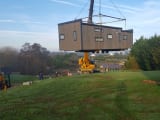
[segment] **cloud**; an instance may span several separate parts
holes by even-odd
[[[159,7],[160,9],[160,2],[158,1],[151,0],[144,2],[142,6],[138,6],[140,7],[144,10],[140,12],[137,12],[137,14],[135,14],[135,16],[130,17],[135,20],[134,22],[141,26],[146,26],[146,27],[151,25],[153,27],[159,25],[160,25],[160,18],[159,16],[160,12]]]
[[[20,48],[25,42],[36,43],[40,43],[40,44],[48,49],[58,49],[59,44],[58,41],[57,23],[62,22],[73,19],[75,17],[76,11],[72,11],[75,13],[69,13],[69,15],[67,14],[67,10],[63,15],[59,14],[59,13],[61,9],[61,5],[65,5],[69,7],[75,7],[82,8],[84,2],[86,6],[86,1],[82,0],[71,0],[74,1],[68,0],[49,0],[47,1],[53,2],[54,5],[59,7],[60,9],[60,10],[56,12],[49,15],[46,12],[47,16],[47,21],[44,17],[40,19],[38,19],[30,14],[25,13],[13,14],[8,17],[3,19],[1,17],[0,21],[0,25],[2,30],[0,32],[0,46],[7,46],[9,45]],[[121,4],[124,2],[120,2],[117,6],[124,14],[127,19],[127,28],[133,28],[134,32],[134,36],[137,40],[142,35],[149,37],[148,36],[154,35],[155,33],[160,34],[160,16],[159,18],[160,12],[160,1],[156,0],[145,0],[144,2],[140,1],[136,4],[133,5],[128,3]],[[101,5],[103,11],[110,14],[110,15],[117,16],[116,8],[110,3],[107,4],[105,3]],[[85,9],[86,13],[82,15],[84,16],[87,14],[88,16],[88,9],[89,5],[87,4],[88,5]],[[98,10],[99,5],[97,1],[95,4],[95,8],[94,9]],[[19,30],[30,31],[39,31],[37,32],[24,32]],[[7,30],[16,30],[14,31],[4,31],[4,29]],[[113,25],[117,25],[117,23],[113,23]],[[52,29],[56,29],[53,32]],[[15,25],[15,27],[12,26]],[[49,31],[49,33],[46,32]],[[52,15],[55,14],[54,16]],[[107,18],[106,21],[108,20]],[[120,24],[119,22],[118,25]]]
[[[149,37],[154,35],[155,34],[159,34],[160,36],[160,16],[159,18],[160,12],[160,1],[156,0],[148,0],[144,1],[140,1],[138,4],[134,4],[134,6],[131,5],[126,3],[124,4],[119,4],[117,5],[118,9],[120,9],[121,12],[124,13],[125,16],[127,20],[127,28],[129,29],[133,29],[134,31],[134,39],[139,39],[140,35],[141,36]],[[116,8],[111,3],[109,4],[103,4],[101,5],[103,12],[106,9],[104,8],[114,10],[112,11],[107,10],[107,13],[114,13],[110,15],[117,16],[117,13],[115,12]],[[117,26],[122,24],[118,22],[119,23],[114,23],[108,25],[114,26],[117,25]],[[96,7],[100,5],[95,3]],[[105,20],[108,21],[108,19]],[[122,25],[121,27],[123,27]]]
[[[49,1],[54,2],[66,5],[77,7],[80,7],[80,5],[74,4],[74,3],[62,0],[51,0]]]
[[[121,5],[123,4],[119,5],[120,8],[130,10],[135,11],[139,12],[137,11],[142,11],[144,9],[140,8],[127,5]]]
[[[102,9],[103,8],[106,8],[114,10],[118,10],[119,12],[119,10],[123,12],[134,14],[143,10],[144,9],[134,6],[133,6],[122,4],[118,4],[118,5],[114,3],[113,2],[112,0],[112,4],[110,3],[106,5],[107,4],[101,4]],[[99,3],[95,3],[95,5],[99,7]]]
[[[38,43],[42,45],[44,47],[50,50],[58,50],[59,43],[58,42],[58,34],[57,36],[56,32],[51,33],[50,31],[50,33],[40,32],[31,32],[15,31],[2,31],[1,29],[0,34],[0,47],[9,46],[10,46],[20,49],[23,44],[27,42],[32,44],[34,43]]]
[[[124,5],[121,5],[119,9],[124,12],[128,13],[132,13],[133,14],[137,12],[134,10],[138,10],[139,9],[128,7],[130,6],[127,7],[126,5],[124,8]],[[106,8],[114,10],[117,9],[113,6],[109,5],[102,4],[104,5],[100,5],[104,8]],[[98,5],[98,4],[97,3],[97,5]]]
[[[134,36],[137,40],[141,36],[149,37],[155,35],[153,34],[157,34],[160,35],[160,16],[159,18],[160,12],[160,1],[152,0],[146,0],[146,1],[136,6],[142,9],[142,11],[135,13],[137,14],[132,15],[128,15],[127,18],[129,18],[128,21],[129,26],[134,29]]]
[[[144,24],[152,24],[152,25],[156,23],[158,23],[156,24],[160,23],[160,17],[155,18],[149,19],[144,21]]]
[[[15,21],[11,19],[0,19],[0,23],[15,23]]]
[[[41,24],[45,24],[47,23],[36,21],[22,20],[24,21],[20,21],[19,23],[30,24],[38,24],[43,25]]]
[[[121,11],[122,10],[124,12],[131,13],[136,14],[134,13],[141,12],[144,10],[142,8],[134,7],[127,5],[119,5]]]
[[[0,19],[0,23],[15,23],[28,24],[45,24],[47,23],[37,21],[33,21],[25,20],[21,20],[17,21],[19,20],[6,19]]]
[[[152,7],[155,6],[153,7],[158,6],[160,5],[160,1],[154,0],[148,0],[144,2],[144,5],[150,7]]]

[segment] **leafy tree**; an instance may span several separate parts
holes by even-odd
[[[18,54],[19,54],[17,50],[11,47],[3,47],[5,48],[1,48],[0,51],[0,68],[3,67],[9,67],[9,68],[13,70],[11,71],[18,71],[17,66],[18,68]]]
[[[156,70],[160,69],[160,36],[154,35],[154,36],[148,39],[143,37],[142,37],[138,40],[136,42],[133,46],[131,50],[131,56],[134,56],[141,69],[146,70]]]
[[[45,48],[44,48],[39,44],[35,43],[32,45],[29,44],[31,43],[25,43],[20,51],[19,58],[20,59],[20,63],[19,65],[21,73],[26,74],[39,74],[37,73],[41,71],[45,73],[46,73],[49,65],[48,62],[50,58],[49,55],[49,51]]]
[[[139,70],[140,69],[138,64],[135,58],[135,57],[130,55],[128,58],[127,63],[126,61],[125,66],[127,69],[134,70]]]
[[[78,62],[78,56],[74,53],[65,53],[67,54],[62,54],[54,55],[53,59],[52,57],[52,62],[55,70],[66,69],[71,70],[75,70],[77,68]]]
[[[0,49],[0,68],[4,67],[8,67],[12,69],[13,72],[19,72],[23,74],[27,74],[34,75],[39,74],[37,73],[42,72],[45,74],[53,74],[55,71],[60,70],[76,70],[78,63],[77,64],[78,56],[78,55],[74,53],[53,53],[49,52],[46,48],[42,47],[41,45],[36,43],[32,44],[28,43],[25,43],[20,50],[21,51],[18,51],[10,47],[5,47],[7,48]]]

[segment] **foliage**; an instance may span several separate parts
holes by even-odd
[[[25,43],[22,47],[20,51],[18,51],[12,48],[8,47],[1,49],[0,50],[0,69],[4,67],[10,68],[12,72],[19,72],[23,74],[36,75],[40,72],[42,72],[45,74],[54,74],[52,73],[58,70],[63,70],[65,69],[72,70],[73,68],[76,69],[77,65],[78,56],[74,53],[55,53],[50,52],[45,48],[41,46],[42,45],[36,43],[32,44],[28,43]]]
[[[130,55],[129,57],[128,55],[128,58],[126,62],[125,61],[125,66],[127,69],[134,70],[139,70],[140,69],[138,64],[135,58],[135,57]]]
[[[145,72],[109,72],[105,74],[101,74],[83,75],[68,77],[62,77],[40,81],[34,81],[32,86],[21,86],[10,89],[6,92],[1,92],[0,95],[0,116],[1,120],[65,120],[159,120],[160,116],[160,91],[159,86],[146,84],[142,82],[147,79],[154,80],[158,80],[160,77],[160,71],[147,71]]]
[[[17,59],[18,61],[18,51],[16,49],[9,47],[4,47],[6,48],[1,48],[0,51],[0,68],[6,67],[10,67],[10,69],[14,70],[12,71],[17,71],[17,69],[16,69],[18,66]]]
[[[22,74],[38,74],[38,72],[43,71],[45,74],[47,70],[47,67],[50,65],[48,64],[49,58],[49,50],[48,52],[46,48],[41,47],[41,45],[39,44],[34,43],[33,45],[28,44],[30,43],[25,43],[23,46],[23,47],[20,52],[19,57],[20,61],[19,66],[20,64],[20,70]]]
[[[78,59],[78,56],[76,54],[72,53],[68,54],[56,55],[57,56],[53,57],[52,62],[54,63],[54,67],[56,70],[61,69],[69,69],[70,67],[70,70],[74,69],[74,71],[77,67],[78,61],[77,63]]]
[[[160,36],[155,35],[155,36],[152,37],[148,39],[143,37],[142,37],[138,40],[136,41],[131,50],[131,56],[135,57],[135,58],[141,69],[146,70],[159,70],[160,68]]]

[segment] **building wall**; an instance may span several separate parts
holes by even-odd
[[[81,19],[76,21],[73,21],[65,23],[60,24],[58,25],[59,31],[59,44],[60,50],[71,51],[87,51],[104,50],[109,51],[118,50],[122,50],[127,49],[131,47],[133,43],[133,31],[131,30],[127,30],[123,31],[121,28],[105,26],[100,26],[92,24],[82,23]]]
[[[117,28],[104,26],[91,25],[87,24],[83,24],[82,27],[82,33],[83,39],[82,37],[83,42],[83,46],[82,44],[84,50],[91,49],[104,50],[106,49],[111,50],[122,49],[126,49],[132,46],[133,42],[133,32],[131,31],[122,31],[122,29],[121,28]]]
[[[70,51],[74,51],[81,50],[81,22],[79,21],[73,21],[75,22],[70,22],[62,24],[60,24],[58,25],[59,35],[59,46],[60,50]]]

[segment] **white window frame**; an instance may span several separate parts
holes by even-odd
[[[77,41],[77,32],[75,31],[73,31],[73,40],[76,41]]]
[[[65,39],[65,35],[64,34],[60,34],[59,37],[60,40],[64,40]]]
[[[111,34],[107,34],[107,39],[113,39],[113,35]]]
[[[127,40],[128,39],[128,35],[123,35],[123,40]]]

